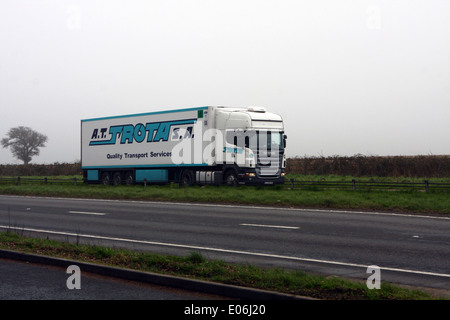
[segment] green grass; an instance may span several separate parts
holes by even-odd
[[[313,275],[300,271],[257,267],[250,265],[233,264],[218,260],[208,260],[196,251],[184,257],[123,250],[103,247],[67,243],[50,240],[25,237],[12,232],[1,232],[0,237],[0,248],[4,249],[38,254],[74,260],[157,273],[173,275],[214,282],[269,290],[278,292],[331,300],[338,299],[401,300],[425,300],[438,298],[420,291],[406,289],[382,282],[380,290],[369,290],[364,282],[352,281],[338,277],[328,277]]]
[[[380,210],[387,211],[450,214],[450,199],[448,192],[442,192],[411,190],[393,191],[364,189],[366,190],[353,190],[323,189],[319,187],[311,187],[290,190],[287,186],[258,186],[254,187],[248,186],[231,187],[221,186],[205,186],[181,187],[176,184],[149,186],[145,187],[141,185],[129,186],[118,186],[88,185],[84,184],[79,181],[76,185],[69,183],[64,184],[56,183],[23,183],[19,185],[11,183],[0,183],[0,194],[35,196],[45,196],[134,200],[154,201],[193,202],[251,205],[263,205],[302,208],[330,208],[350,210]],[[337,177],[332,176],[320,177],[329,181],[337,181]],[[318,180],[318,176],[313,176]]]
[[[389,177],[363,176],[359,177],[348,175],[308,175],[292,174],[287,175],[287,179],[294,178],[295,180],[312,181],[352,181],[353,178],[357,181],[376,182],[397,182],[402,183],[406,182],[415,183],[423,183],[425,179],[430,182],[439,183],[450,183],[450,177],[445,178],[441,178],[413,177],[401,177],[403,176],[395,177]]]
[[[286,175],[286,180],[288,181],[292,178],[296,180],[311,181],[352,181],[352,179],[359,181],[393,182],[408,182],[421,183],[425,180],[436,183],[450,183],[450,177],[442,178],[438,178],[434,177],[430,178],[424,177],[405,177],[401,176],[397,177],[387,177],[365,176],[358,177],[349,175],[311,175],[291,174]],[[43,181],[44,178],[47,177],[49,181],[54,179],[55,180],[67,180],[72,182],[75,177],[79,183],[82,181],[82,175],[48,175],[46,176],[22,176],[23,178],[28,179],[34,179]],[[10,179],[16,180],[18,176],[1,176],[0,179]]]

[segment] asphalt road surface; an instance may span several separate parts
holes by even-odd
[[[219,258],[228,261],[298,269],[331,275],[338,275],[365,281],[371,274],[367,268],[375,265],[381,269],[381,281],[448,290],[450,282],[450,218],[443,216],[413,215],[367,212],[298,209],[149,202],[117,201],[6,196],[0,196],[0,229],[14,229],[21,233],[37,235],[60,240],[130,248],[172,254],[187,254],[193,251],[198,251],[211,258]]]
[[[54,266],[27,263],[14,260],[0,259],[0,300],[203,300],[226,299],[223,297],[176,289],[160,286],[125,280],[79,271],[79,277],[75,278],[73,271]]]

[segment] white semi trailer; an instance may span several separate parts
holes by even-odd
[[[284,178],[286,137],[282,117],[259,107],[240,108],[207,106],[203,107],[107,117],[81,120],[81,158],[84,181],[90,183],[117,184],[125,183],[129,184],[146,182],[158,184],[176,182],[186,185],[197,184],[225,184],[229,185],[244,184],[284,184]]]

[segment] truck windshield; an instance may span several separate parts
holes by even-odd
[[[284,147],[283,144],[282,133],[278,131],[269,131],[265,132],[259,132],[259,139],[260,149],[265,147],[266,146],[269,151],[283,151]]]
[[[238,130],[236,131],[228,131],[226,137],[227,143],[232,144],[239,148],[249,148],[253,151],[256,152],[260,151],[265,152],[265,151],[272,152],[284,152],[284,145],[283,132],[278,131],[264,130]]]

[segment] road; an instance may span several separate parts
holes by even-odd
[[[86,272],[80,270],[80,276],[78,280],[72,280],[73,273],[68,273],[66,269],[60,267],[29,263],[14,260],[0,259],[0,300],[205,300],[226,299],[218,296],[154,285],[139,282],[123,280]],[[67,284],[69,279],[69,287]]]
[[[0,196],[0,228],[13,228],[24,233],[31,233],[60,240],[81,241],[96,244],[174,254],[186,254],[193,251],[201,251],[205,256],[229,261],[298,269],[331,275],[338,275],[363,280],[368,279],[367,267],[374,265],[381,268],[381,280],[408,285],[448,290],[450,282],[450,219],[446,217],[364,212],[213,205],[76,199],[64,199],[10,196]]]

